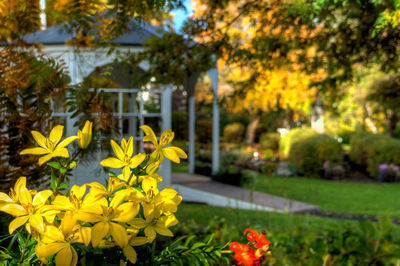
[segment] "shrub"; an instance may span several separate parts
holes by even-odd
[[[342,151],[341,146],[336,140],[329,136],[320,134],[295,143],[292,146],[288,158],[289,162],[294,165],[299,173],[307,176],[314,177],[320,177],[322,173],[323,169],[323,165],[325,161],[337,162],[342,160]]]
[[[389,164],[400,165],[400,140],[384,135],[379,134],[375,134],[364,132],[355,134],[351,139],[350,144],[350,153],[349,155],[351,160],[358,165],[366,168],[368,174],[372,177],[377,179],[379,175],[379,165],[384,164]]]
[[[242,141],[245,129],[243,125],[240,123],[234,122],[236,123],[229,124],[225,126],[224,131],[224,139],[226,142],[235,143],[239,143]]]
[[[212,121],[208,119],[200,119],[196,121],[196,129],[197,127],[196,133],[197,137],[197,141],[201,143],[207,143],[211,142],[212,136]]]
[[[311,137],[318,136],[318,133],[314,130],[310,128],[295,128],[291,130],[284,136],[284,137],[280,139],[279,147],[281,156],[286,157],[288,157],[289,154],[292,146],[296,143],[304,140]]]
[[[280,135],[279,133],[273,132],[271,133],[265,133],[260,136],[259,143],[262,149],[267,150],[265,149],[270,149],[275,151],[279,149]]]

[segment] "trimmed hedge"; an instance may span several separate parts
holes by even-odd
[[[224,131],[224,139],[225,141],[230,143],[234,143],[238,144],[239,143],[243,140],[243,136],[245,131],[245,127],[240,123],[234,122],[236,123],[229,124],[225,126]]]
[[[279,149],[280,135],[279,133],[265,133],[260,136],[259,143],[262,149],[265,150],[269,149],[275,151],[276,151]]]
[[[373,178],[377,179],[379,175],[379,164],[391,164],[400,165],[400,140],[384,135],[378,134],[374,134],[366,132],[361,132],[353,135],[350,141],[350,152],[349,156],[352,161],[360,166],[365,167],[369,175]]]
[[[284,137],[280,139],[279,147],[280,151],[280,155],[285,158],[289,155],[291,148],[296,142],[300,142],[305,140],[311,137],[318,136],[318,132],[310,128],[294,128],[284,135]]]
[[[323,173],[323,165],[325,161],[338,162],[342,161],[342,152],[341,145],[333,138],[329,136],[321,134],[307,138],[300,141],[298,141],[291,146],[290,151],[288,158],[288,161],[296,167],[298,173],[302,174],[308,177],[321,177]]]

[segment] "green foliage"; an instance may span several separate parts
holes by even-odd
[[[399,235],[394,233],[396,228],[388,218],[381,218],[376,224],[368,220],[358,222],[352,221],[335,220],[304,215],[282,214],[262,212],[237,210],[195,205],[188,205],[187,210],[183,210],[189,218],[196,214],[201,214],[196,220],[192,218],[180,219],[182,222],[177,226],[178,234],[194,234],[200,239],[206,238],[210,234],[214,233],[216,243],[226,243],[226,241],[244,241],[243,228],[255,227],[260,230],[268,229],[266,236],[271,243],[271,255],[266,257],[265,265],[394,265],[400,257],[400,240]],[[285,227],[291,219],[293,223],[291,227]],[[316,224],[317,219],[320,224]]]
[[[306,140],[308,138],[313,137],[318,135],[318,133],[314,130],[310,128],[295,128],[293,129],[292,129],[287,133],[280,140],[279,147],[281,156],[286,157],[289,155],[291,148],[295,143]]]
[[[223,245],[217,246],[213,246],[214,234],[212,234],[205,239],[204,242],[198,240],[198,237],[193,234],[188,236],[183,236],[179,238],[165,248],[161,253],[155,260],[155,265],[193,265],[229,265],[229,259],[226,253],[221,253],[221,251],[226,250],[229,243]]]
[[[242,141],[245,130],[244,126],[240,123],[236,122],[235,123],[229,124],[225,126],[224,131],[224,140],[225,142],[234,143],[239,143]]]
[[[208,119],[200,119],[196,121],[196,129],[197,127],[196,133],[197,141],[201,143],[210,143],[212,139],[212,120]]]
[[[298,173],[302,174],[308,177],[317,177],[321,176],[323,169],[323,164],[325,161],[336,162],[340,162],[342,159],[342,152],[341,145],[334,139],[326,135],[321,135],[316,136],[307,138],[302,141],[298,141],[292,145],[288,158],[288,161],[296,167]]]
[[[262,149],[265,150],[269,149],[275,151],[279,149],[280,135],[279,133],[265,133],[260,136],[259,143]]]
[[[360,132],[352,136],[350,143],[350,153],[349,155],[351,160],[360,166],[365,167],[369,175],[374,178],[378,178],[379,172],[379,164],[391,164],[400,165],[400,140],[386,136],[386,135],[368,133],[366,132]]]
[[[7,189],[10,184],[20,176],[28,176],[33,182],[37,182],[42,177],[49,172],[43,172],[45,168],[36,166],[36,158],[32,156],[27,156],[21,157],[18,152],[26,148],[32,137],[29,131],[34,130],[45,132],[49,130],[51,125],[51,100],[64,92],[70,79],[63,72],[63,65],[59,64],[55,60],[33,55],[34,50],[27,52],[22,52],[15,47],[7,47],[0,51],[0,111],[1,115],[0,128],[0,149],[2,155],[0,159],[0,178],[4,184],[3,189]]]

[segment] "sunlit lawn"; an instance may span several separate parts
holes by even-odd
[[[333,229],[344,226],[357,226],[355,221],[333,219],[307,215],[284,213],[279,213],[260,211],[243,210],[237,209],[217,207],[197,204],[186,204],[184,203],[180,205],[177,213],[177,217],[180,222],[186,222],[193,220],[202,225],[208,225],[212,221],[218,221],[222,219],[228,226],[234,226],[240,228],[240,230],[247,228],[265,229],[269,231],[276,232],[287,231],[299,226],[302,227],[306,227],[313,231],[319,232],[328,229]]]
[[[320,206],[322,211],[338,213],[372,215],[372,216],[389,215],[392,217],[400,218],[400,183],[364,183],[340,181],[334,181],[294,177],[268,177],[259,173],[254,184],[244,185],[248,188],[253,188],[258,191],[264,192],[297,200],[313,204]]]

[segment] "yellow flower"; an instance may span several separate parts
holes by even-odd
[[[97,247],[101,241],[107,236],[111,235],[116,244],[122,248],[126,247],[128,244],[128,235],[125,227],[118,223],[125,223],[131,220],[138,214],[140,207],[139,203],[129,202],[123,203],[127,198],[130,194],[123,190],[116,193],[108,206],[100,205],[103,209],[102,215],[98,217],[97,223],[93,226],[92,231],[92,243],[93,247]]]
[[[176,163],[180,163],[180,158],[186,159],[187,157],[186,153],[182,149],[173,146],[163,147],[167,145],[173,140],[174,136],[174,132],[169,129],[162,133],[159,144],[153,130],[148,126],[144,125],[140,127],[146,135],[143,139],[143,141],[147,141],[152,142],[155,147],[155,151],[151,154],[151,158],[155,161],[162,161],[164,156]]]
[[[58,212],[50,208],[46,208],[45,204],[47,200],[53,193],[51,190],[45,190],[38,193],[32,198],[31,190],[30,192],[25,186],[26,182],[26,177],[20,177],[16,184],[15,188],[15,192],[18,198],[18,202],[13,201],[11,198],[7,199],[6,198],[7,202],[3,202],[0,206],[0,210],[17,217],[9,224],[9,233],[11,234],[18,228],[26,223],[27,223],[26,227],[29,233],[32,227],[40,232],[44,231],[46,225],[44,221],[44,217],[50,223],[54,220],[55,214]]]
[[[87,186],[85,183],[83,186],[79,186],[75,185],[71,188],[69,197],[61,195],[56,196],[52,203],[53,208],[58,210],[71,211],[76,219],[86,222],[93,222],[98,220],[98,215],[102,214],[102,209],[100,204],[107,204],[107,200],[103,197],[99,198],[89,192],[85,197]]]
[[[176,218],[173,214],[166,216],[162,216],[161,217],[162,213],[160,209],[156,209],[148,215],[145,214],[145,220],[141,218],[135,218],[128,223],[134,228],[140,229],[144,228],[144,232],[150,243],[155,239],[157,233],[164,236],[168,236],[172,237],[173,233],[167,228],[177,224],[178,220]]]
[[[34,250],[37,256],[42,262],[47,263],[47,258],[55,254],[57,254],[55,258],[56,265],[69,265],[76,266],[78,259],[78,255],[72,244],[75,243],[83,243],[87,246],[90,241],[90,228],[76,226],[76,219],[71,212],[67,212],[63,218],[59,228],[49,225],[46,229],[41,240]]]
[[[149,216],[157,207],[160,211],[165,214],[170,214],[177,211],[177,207],[180,203],[182,201],[182,197],[171,187],[164,188],[160,193],[157,187],[157,180],[151,177],[147,177],[149,178],[144,179],[142,183],[142,188],[146,196],[143,202],[143,210],[145,216]]]
[[[67,138],[60,142],[63,134],[63,125],[58,125],[52,129],[48,138],[44,137],[40,132],[36,131],[31,131],[34,138],[40,147],[28,148],[20,152],[21,155],[27,154],[40,155],[48,154],[39,158],[39,165],[41,165],[49,160],[54,157],[63,157],[68,158],[69,154],[67,148],[64,148],[68,145],[73,141],[79,137],[73,136]]]
[[[87,148],[91,141],[92,137],[92,127],[93,123],[87,120],[82,131],[80,130],[79,129],[77,134],[78,138],[78,143],[79,147],[83,149]]]
[[[119,180],[119,178],[110,176],[108,184],[106,189],[102,184],[101,184],[97,182],[93,182],[88,184],[91,188],[90,190],[90,194],[94,196],[96,198],[101,198],[102,196],[113,197],[113,193],[117,190],[123,187],[125,184]]]
[[[131,173],[133,172],[128,168],[124,168],[121,174],[117,176],[120,180],[124,181],[130,186],[135,185],[138,183],[142,182],[144,179],[149,178],[153,178],[159,183],[163,181],[163,178],[157,174],[155,173],[142,176],[137,176]],[[128,182],[129,180],[129,184]]]
[[[145,155],[140,153],[132,157],[134,149],[133,148],[133,137],[130,137],[128,141],[123,138],[121,142],[121,147],[113,140],[111,140],[111,145],[114,152],[117,158],[108,158],[101,161],[100,164],[105,167],[115,168],[119,168],[126,167],[135,168],[143,162],[146,157]]]

